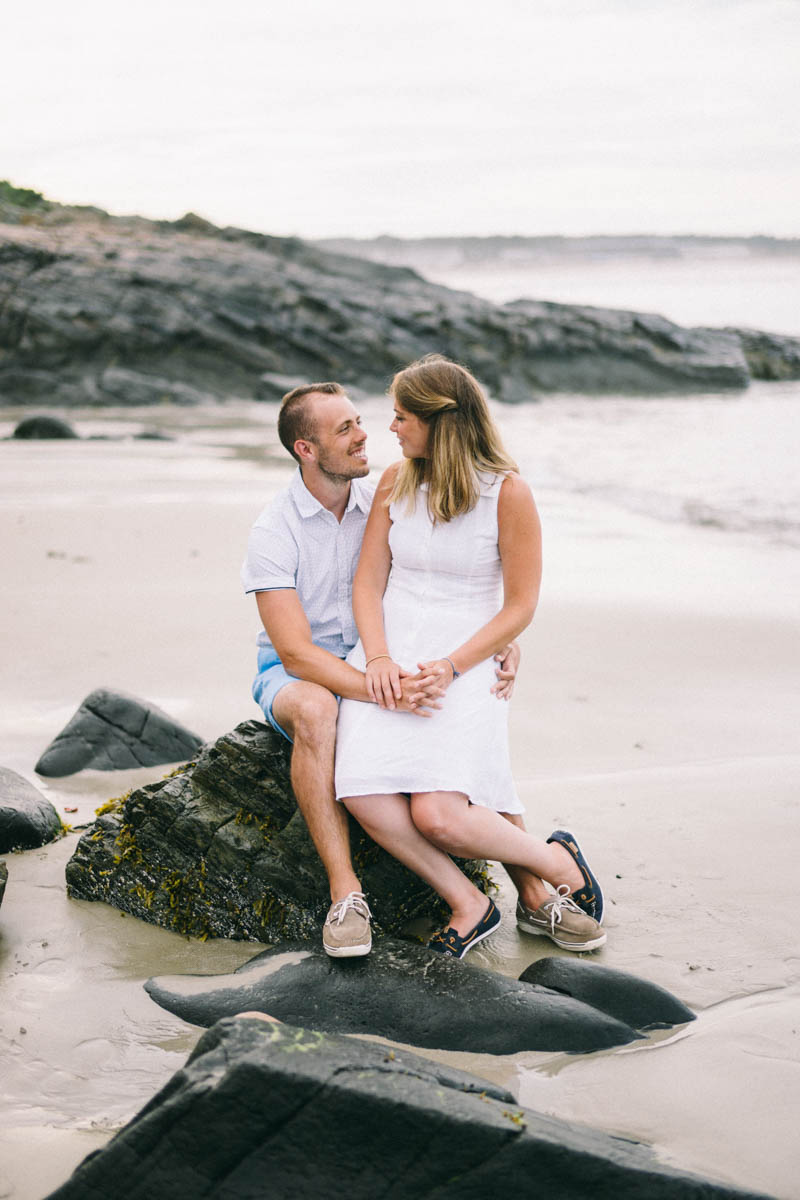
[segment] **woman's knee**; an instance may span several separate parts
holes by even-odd
[[[437,793],[424,793],[411,796],[411,816],[416,827],[427,839],[436,845],[446,849],[457,842],[458,821],[454,819],[453,806]]]

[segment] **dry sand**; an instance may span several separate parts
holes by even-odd
[[[701,1013],[699,1020],[676,1034],[603,1055],[438,1056],[508,1084],[532,1107],[650,1142],[668,1162],[787,1198],[799,1195],[794,1126],[800,1100],[800,962],[792,890],[798,847],[798,704],[800,553],[731,534],[659,524],[578,497],[540,494],[546,539],[546,578],[540,612],[524,640],[524,667],[511,712],[515,768],[532,832],[565,826],[578,832],[607,888],[609,943],[597,960],[660,982]],[[274,434],[250,406],[243,410],[77,415],[81,432],[122,432],[141,423],[183,427],[176,442],[0,443],[0,520],[4,563],[0,628],[0,762],[36,782],[72,824],[89,821],[100,802],[162,772],[85,773],[60,781],[38,781],[32,766],[87,692],[98,685],[123,688],[157,703],[208,739],[257,714],[249,698],[256,613],[236,584],[247,529],[265,500],[289,475],[274,449]],[[36,1200],[64,1179],[78,1161],[133,1115],[183,1061],[199,1031],[153,1006],[140,985],[150,974],[229,971],[261,948],[250,943],[200,943],[148,926],[107,907],[66,900],[62,875],[77,833],[50,847],[8,857],[9,882],[0,916],[3,1097],[0,1103],[0,1196]],[[507,923],[473,960],[512,975],[554,946],[515,931],[508,883],[502,878],[501,899]],[[0,436],[11,428],[17,413],[0,414]],[[392,451],[377,438],[377,464]]]

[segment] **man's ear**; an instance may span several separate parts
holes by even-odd
[[[294,444],[294,450],[301,462],[312,462],[316,461],[316,448],[313,442],[299,439]]]

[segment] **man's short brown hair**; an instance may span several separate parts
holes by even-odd
[[[301,386],[293,389],[283,396],[277,424],[279,438],[283,446],[298,462],[300,461],[294,450],[294,445],[297,440],[313,440],[316,430],[307,398],[314,393],[321,393],[327,395],[345,395],[344,388],[336,382],[322,382]]]

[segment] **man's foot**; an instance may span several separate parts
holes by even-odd
[[[501,916],[493,901],[489,900],[488,907],[480,921],[467,933],[462,938],[453,927],[448,927],[434,934],[427,947],[444,956],[461,959],[477,944],[496,930],[501,922]]]
[[[607,936],[597,921],[586,915],[567,893],[568,884],[560,887],[555,895],[551,895],[537,910],[531,911],[518,901],[516,913],[518,928],[527,933],[548,937],[560,948],[578,952],[596,950],[606,943]]]
[[[363,893],[353,891],[343,899],[332,904],[323,927],[323,948],[330,957],[353,957],[364,956],[370,952],[372,943],[370,921],[371,913]]]
[[[603,921],[604,904],[603,893],[599,883],[589,867],[574,836],[567,831],[557,830],[547,839],[547,843],[557,843],[563,846],[576,862],[583,879],[583,884],[571,892],[570,898],[580,909],[599,924]]]

